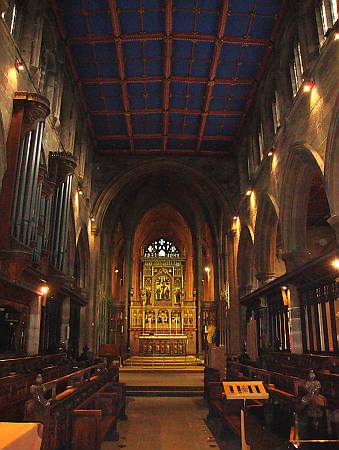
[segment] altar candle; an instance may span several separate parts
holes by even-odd
[[[170,319],[172,319],[170,314],[169,319],[169,332],[170,330],[169,334],[171,334],[171,326],[172,320]]]
[[[175,320],[176,324],[176,335],[177,333],[178,323],[178,319],[177,316]]]
[[[145,313],[143,310],[143,320],[142,327],[144,333],[145,323]]]
[[[157,315],[156,313],[155,321],[156,331],[156,335],[157,333]]]

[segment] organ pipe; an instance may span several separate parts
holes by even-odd
[[[36,217],[37,197],[39,190],[37,185],[43,132],[44,128],[44,122],[38,122],[36,129],[29,131],[24,135],[20,149],[17,172],[17,178],[14,196],[14,202],[12,218],[12,232],[13,236],[25,245],[30,246],[32,241],[34,224]]]

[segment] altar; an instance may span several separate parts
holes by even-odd
[[[196,353],[196,336],[197,326],[196,291],[187,291],[184,278],[186,260],[185,256],[180,256],[175,246],[162,239],[158,243],[154,243],[148,246],[146,250],[142,252],[139,285],[132,287],[129,294],[130,298],[129,313],[129,338],[130,354],[135,355],[141,354],[146,355],[154,354],[163,355],[192,355]]]
[[[182,356],[186,356],[187,350],[187,343],[188,337],[185,335],[181,335],[177,334],[173,335],[157,335],[139,335],[139,355],[161,355]]]

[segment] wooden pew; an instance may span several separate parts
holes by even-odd
[[[92,395],[74,409],[72,413],[72,450],[100,450],[101,444],[104,440],[113,440],[115,441],[119,439],[119,435],[117,431],[118,407],[118,393],[99,391]]]
[[[34,384],[36,373],[28,372],[30,373],[14,373],[0,378],[0,420],[5,421],[18,421],[22,420],[24,412],[24,402],[30,398],[30,386]],[[71,370],[70,364],[63,359],[59,359],[61,365],[49,365],[41,369],[41,365],[39,362],[40,371],[44,380],[49,381],[63,376]],[[44,363],[48,364],[52,361],[46,358]]]
[[[13,358],[6,358],[0,359],[0,378],[5,377],[11,374],[21,374],[36,373],[48,367],[55,367],[65,365],[68,361],[65,353],[60,353],[58,354],[44,355],[36,356],[32,356]]]
[[[212,382],[216,382],[221,381],[220,372],[218,369],[206,367],[204,369],[204,398],[207,399],[208,395],[208,391],[207,386],[208,388],[208,383]]]
[[[46,393],[46,397],[51,396],[51,404],[48,406],[43,406],[35,397],[25,403],[25,421],[39,422],[43,423],[44,427],[42,450],[52,450],[59,449],[64,442],[69,444],[71,437],[71,412],[79,404],[106,384],[113,376],[104,363],[100,363],[43,384],[44,389]]]
[[[109,382],[99,389],[98,394],[105,393],[113,393],[117,395],[118,414],[118,418],[121,420],[127,420],[126,409],[126,384],[121,382]]]

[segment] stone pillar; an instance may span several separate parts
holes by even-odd
[[[129,293],[132,286],[132,261],[133,257],[132,252],[132,240],[130,235],[126,241],[125,250],[126,270],[124,274],[125,280],[124,286],[125,288],[123,292],[124,297],[125,301],[125,308],[122,325],[123,326],[122,341],[122,347],[123,351],[128,350],[129,344],[129,313],[130,315],[129,306]]]
[[[197,314],[198,318],[197,323],[197,337],[198,351],[199,353],[203,350],[202,345],[203,345],[202,338],[202,327],[201,329],[202,321],[202,309],[201,307],[204,300],[203,295],[203,285],[202,281],[203,277],[202,250],[202,239],[200,231],[197,237],[197,267],[196,269],[197,279],[195,282],[197,289]]]
[[[86,308],[87,334],[87,342],[91,351],[96,352],[97,350],[97,333],[96,326],[98,326],[97,315],[98,317],[98,308],[97,306],[98,300],[99,272],[99,264],[98,264],[100,248],[100,243],[101,235],[97,234],[95,224],[92,222],[92,232],[89,239],[90,253],[90,265],[91,269],[89,273],[89,287],[88,304]]]
[[[69,338],[70,334],[70,329],[69,325],[70,321],[70,297],[64,297],[62,305],[61,318],[61,331],[60,336],[61,342],[64,342],[67,349],[68,349]]]
[[[27,341],[26,349],[28,355],[37,355],[39,351],[40,333],[41,315],[42,297],[37,295],[30,303],[30,307],[28,319],[28,325],[27,336],[26,343]]]
[[[301,312],[299,295],[296,286],[292,285],[288,285],[288,289],[290,290],[290,304],[288,309],[289,313],[290,335],[290,339],[291,353],[295,353],[298,354],[303,353],[302,337],[301,318]]]
[[[82,306],[80,310],[80,318],[79,339],[79,353],[81,354],[83,347],[87,344],[88,346],[88,333],[87,312],[87,306]]]
[[[230,290],[230,349],[232,354],[240,354],[240,319],[239,296],[237,280],[237,274],[235,256],[234,240],[236,235],[234,231],[230,230],[227,235],[227,268]]]
[[[339,215],[334,215],[327,220],[327,221],[329,224],[334,230],[336,234],[336,238],[338,245],[339,243]]]

